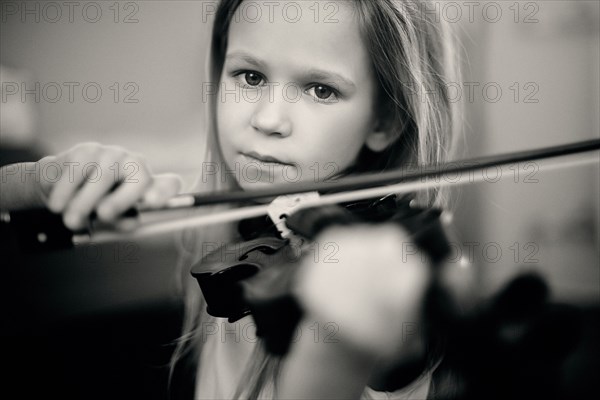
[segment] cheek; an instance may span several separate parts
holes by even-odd
[[[249,119],[250,111],[244,109],[245,107],[241,102],[237,102],[232,99],[231,101],[223,101],[220,96],[217,101],[217,129],[220,143],[222,147],[230,145],[238,140],[237,136],[242,134],[245,125]]]
[[[304,126],[302,131],[311,133],[313,145],[317,152],[329,154],[339,160],[343,159],[348,162],[352,162],[364,144],[366,137],[372,126],[372,114],[369,108],[359,102],[335,105],[328,107],[323,107],[317,114],[308,118],[304,118]]]

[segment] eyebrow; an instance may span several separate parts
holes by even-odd
[[[330,83],[341,82],[347,86],[351,88],[356,88],[355,84],[349,79],[340,74],[335,72],[316,69],[310,69],[306,72],[306,76],[311,80],[319,81],[325,84]]]
[[[228,53],[225,58],[228,59],[240,59],[250,64],[260,68],[264,68],[266,66],[264,62],[256,58],[250,54],[246,52],[240,51],[236,51],[234,52]]]
[[[303,75],[310,80],[318,81],[326,84],[330,83],[340,82],[354,89],[356,86],[353,81],[339,73],[318,69],[311,68],[303,72]],[[239,59],[259,68],[266,68],[266,63],[263,61],[244,51],[234,51],[226,55],[226,59]]]

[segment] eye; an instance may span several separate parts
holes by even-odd
[[[255,71],[242,71],[234,75],[240,79],[243,74],[243,78],[242,85],[246,85],[252,87],[256,87],[260,85],[264,81],[264,77],[259,73]]]
[[[338,97],[337,91],[329,86],[321,84],[314,84],[309,90],[314,91],[314,96],[316,97],[316,101],[327,102],[333,102],[337,101]]]
[[[254,72],[249,71],[245,73],[245,79],[248,84],[252,86],[258,86],[261,82],[263,80],[262,76]]]

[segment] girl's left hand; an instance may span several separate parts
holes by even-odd
[[[423,299],[430,277],[430,270],[427,259],[421,254],[405,232],[396,224],[373,226],[369,225],[329,228],[318,237],[316,243],[321,247],[336,248],[337,252],[326,260],[315,260],[309,257],[304,261],[298,277],[297,296],[308,314],[319,320],[336,323],[339,339],[378,358],[401,357],[404,350],[410,347],[410,338],[402,336],[410,325],[409,331],[413,334],[420,324]]]
[[[365,388],[378,369],[398,360],[410,360],[423,355],[424,341],[417,328],[421,325],[423,301],[430,277],[430,268],[406,233],[397,225],[372,225],[337,226],[327,229],[318,236],[315,242],[319,248],[336,248],[336,253],[326,259],[306,258],[300,267],[296,281],[295,294],[305,312],[300,327],[300,336],[294,342],[285,360],[280,378],[278,396],[287,399],[332,398],[359,399]]]

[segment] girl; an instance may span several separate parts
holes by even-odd
[[[218,170],[237,171],[237,180],[230,180],[226,174],[220,174],[215,182],[218,190],[239,186],[245,190],[286,183],[289,179],[313,180],[315,166],[325,178],[332,163],[339,175],[387,170],[410,164],[427,165],[443,161],[449,149],[457,119],[455,107],[444,90],[446,84],[456,78],[455,55],[447,27],[425,8],[426,4],[398,1],[345,1],[316,4],[312,2],[277,2],[281,10],[299,6],[301,19],[295,22],[275,8],[271,16],[268,6],[259,2],[249,2],[246,9],[242,1],[228,0],[221,2],[215,16],[210,55],[209,82],[218,86],[208,103],[209,143],[207,160],[215,162]],[[200,360],[196,394],[198,398],[231,398],[237,385],[236,394],[245,397],[271,397],[280,365],[247,340],[236,342],[233,335],[221,335],[227,328],[213,321],[203,312],[196,282],[190,282],[183,339],[174,358],[191,353],[189,360]],[[363,390],[368,370],[361,370],[364,360],[357,357],[354,371],[349,357],[334,356],[331,345],[308,343],[309,335],[304,334],[292,352],[302,360],[295,364],[288,360],[279,378],[289,391],[284,395],[280,389],[278,396],[321,398],[328,395],[337,398],[357,398]],[[331,372],[325,373],[330,391],[304,391],[309,386],[306,371],[314,371],[318,364],[324,371],[339,370],[340,376],[336,383]],[[314,6],[335,5],[335,23],[315,19]],[[382,235],[375,232],[355,232],[355,237],[362,237],[364,249],[373,248]],[[319,241],[339,243],[339,250],[356,248],[350,237],[333,236]],[[426,373],[423,379],[404,393],[414,392],[415,398],[425,398],[428,382]],[[322,321],[340,321],[340,315],[334,311],[307,319],[303,332],[320,317]],[[192,245],[182,265],[184,272],[198,259],[201,249]],[[262,4],[262,19],[245,18],[255,4]],[[435,192],[420,199],[425,205],[439,204],[442,200]],[[235,229],[224,229],[219,243],[230,241]],[[384,232],[389,244],[401,242],[392,232]],[[416,287],[423,277],[416,275],[405,279]],[[357,304],[369,303],[348,288]],[[245,332],[243,319],[238,327],[229,327],[230,332]],[[358,324],[366,325],[366,313],[355,316]],[[345,254],[346,258],[360,265],[355,254]],[[370,343],[383,341],[380,335],[374,334]],[[196,245],[205,242],[196,236],[190,242]],[[322,301],[333,305],[335,294]],[[302,382],[303,388],[289,388],[296,382]],[[219,333],[206,335],[208,327]],[[358,341],[369,343],[367,334]],[[347,304],[349,297],[339,293]]]
[[[315,2],[245,2],[241,0],[222,0],[215,14],[209,65],[210,78],[204,88],[208,100],[208,152],[205,160],[219,173],[203,176],[200,190],[255,189],[301,181],[320,180],[362,172],[384,171],[409,164],[434,164],[446,159],[457,123],[456,110],[445,89],[456,73],[452,40],[442,18],[437,18],[425,1],[367,0]],[[200,258],[202,243],[236,240],[235,227],[226,225],[183,237],[180,264],[186,276],[186,308],[184,332],[173,357],[174,376],[196,377],[195,398],[270,397],[307,398],[320,397],[351,398],[388,396],[368,389],[368,379],[377,369],[377,361],[391,347],[395,357],[409,357],[423,346],[418,338],[399,345],[401,332],[385,324],[391,315],[403,315],[401,322],[418,321],[418,307],[428,276],[419,260],[408,259],[392,287],[384,287],[393,271],[381,269],[400,257],[397,245],[405,236],[393,227],[368,228],[358,227],[350,231],[328,230],[322,240],[339,243],[339,267],[358,272],[344,282],[323,273],[318,264],[308,266],[298,289],[306,312],[304,331],[316,321],[340,321],[340,344],[314,343],[308,334],[302,335],[284,360],[275,360],[262,352],[261,347],[249,340],[226,340],[229,335],[214,334],[214,328],[238,332],[246,326],[226,326],[204,314],[197,284],[188,278],[189,266]],[[2,198],[1,208],[14,208],[20,205],[44,204],[56,213],[63,213],[65,225],[73,229],[83,228],[86,218],[95,210],[99,219],[113,223],[121,213],[140,201],[157,208],[180,190],[180,181],[174,176],[153,176],[141,158],[118,148],[86,143],[59,155],[38,161],[39,171],[49,164],[97,162],[97,167],[69,179],[65,173],[58,182],[26,185],[16,182],[19,188]],[[421,378],[396,395],[405,398],[426,398],[431,371],[424,371]],[[95,172],[107,170],[116,163],[121,166],[116,189],[113,174],[105,174],[92,184],[84,178]],[[366,265],[388,277],[375,283],[363,280]],[[421,194],[420,201],[427,205],[441,204],[442,196],[434,192]],[[127,162],[142,166],[133,183],[127,178]],[[383,299],[373,295],[384,288],[391,293],[403,293],[400,298]],[[337,290],[325,293],[315,288],[333,278]],[[376,246],[376,260],[364,254]],[[183,383],[176,378],[171,384],[176,388]],[[326,373],[315,373],[315,367],[320,365]],[[249,17],[250,7],[261,11]]]

